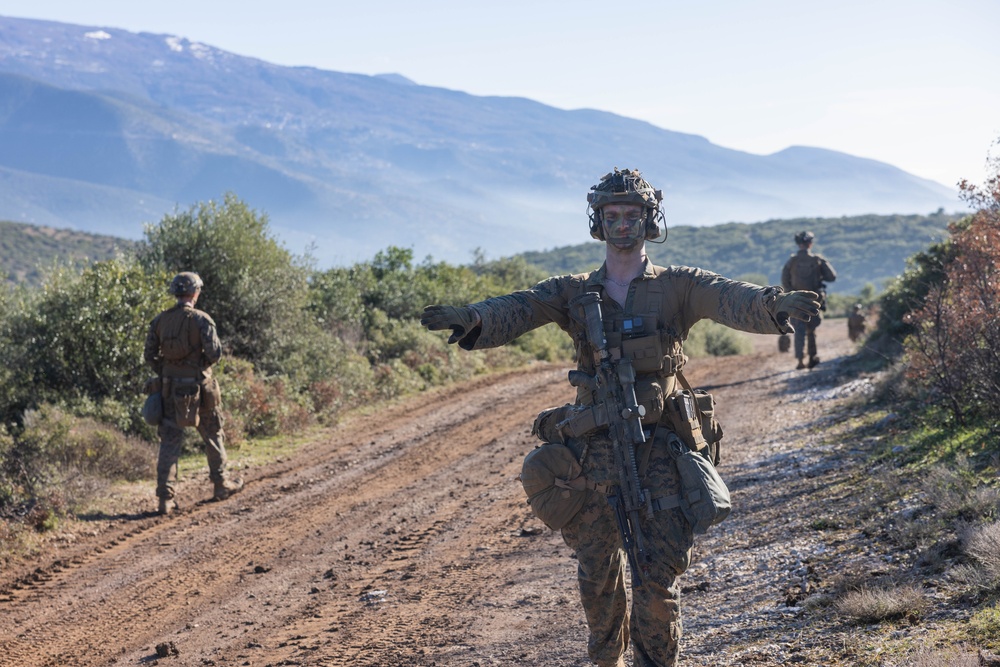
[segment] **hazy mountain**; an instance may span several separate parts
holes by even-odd
[[[273,227],[296,253],[312,240],[321,263],[350,263],[392,244],[413,248],[416,254],[465,263],[478,246],[491,257],[586,241],[585,193],[611,166],[637,167],[665,193],[668,221],[675,225],[703,225],[731,221],[873,213],[920,213],[961,207],[953,190],[882,163],[822,149],[793,147],[766,157],[725,149],[701,137],[664,130],[647,123],[593,110],[565,111],[520,98],[482,97],[416,84],[398,73],[370,76],[274,65],[173,36],[0,17],[0,218],[138,237],[143,222],[155,222],[166,212],[233,191],[252,206],[269,213]]]

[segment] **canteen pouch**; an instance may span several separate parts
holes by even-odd
[[[173,379],[172,397],[175,413],[175,422],[180,427],[197,427],[199,423],[199,411],[201,399],[201,391],[200,384],[195,380],[186,381],[180,378]]]
[[[680,508],[695,534],[704,534],[708,528],[721,522],[730,514],[732,507],[728,488],[712,463],[699,452],[691,450],[676,433],[668,432],[666,443],[670,454],[676,463],[681,483]]]

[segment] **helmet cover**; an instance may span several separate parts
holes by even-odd
[[[175,296],[184,296],[191,295],[203,287],[203,282],[198,274],[191,272],[183,272],[176,275],[172,280],[168,289],[169,293]]]
[[[587,196],[588,205],[591,210],[590,217],[590,232],[592,237],[599,240],[605,240],[602,217],[599,210],[607,205],[615,203],[636,204],[644,208],[646,216],[646,224],[645,239],[657,239],[662,233],[658,223],[664,219],[658,203],[663,199],[662,191],[655,189],[643,178],[638,170],[625,169],[620,171],[616,166],[613,171],[603,176],[598,184],[593,186]]]

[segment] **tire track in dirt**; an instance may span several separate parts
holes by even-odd
[[[287,470],[250,483],[247,490],[227,503],[204,505],[170,520],[152,519],[140,530],[130,530],[70,562],[60,561],[34,574],[27,589],[15,582],[0,604],[0,665],[104,665],[112,656],[127,664],[150,657],[150,646],[169,636],[189,647],[200,647],[209,661],[221,651],[238,657],[275,644],[269,638],[299,615],[312,615],[324,576],[341,580],[382,576],[387,569],[387,548],[408,547],[410,551],[425,549],[475,498],[480,468],[489,468],[499,424],[516,423],[522,448],[527,440],[524,411],[553,394],[546,404],[563,399],[554,381],[564,370],[536,370],[491,379],[434,398],[435,404],[414,404],[410,412],[367,434],[365,424],[334,430],[328,442],[309,448]],[[376,528],[396,523],[394,516],[417,528],[383,542],[366,538]],[[293,559],[294,570],[286,571],[285,559]],[[455,491],[456,473],[461,484],[462,494]],[[353,594],[354,582],[341,585]],[[368,442],[357,442],[363,432]]]
[[[564,367],[537,366],[414,397],[316,434],[292,456],[263,468],[246,470],[247,490],[228,501],[196,503],[169,519],[138,514],[112,523],[103,533],[54,550],[39,568],[27,565],[0,575],[0,667],[30,667],[152,664],[157,643],[172,642],[179,652],[160,665],[464,666],[553,664],[586,667],[586,630],[576,591],[575,566],[563,541],[531,516],[516,478],[523,455],[535,445],[529,428],[537,411],[572,399]],[[766,616],[755,623],[737,619],[742,609],[770,606],[782,576],[756,572],[776,544],[774,514],[762,510],[780,494],[766,494],[773,472],[782,470],[783,434],[790,422],[818,412],[788,401],[787,393],[822,375],[790,372],[791,356],[774,354],[772,338],[750,357],[692,360],[687,375],[695,386],[713,386],[726,432],[723,472],[741,498],[755,498],[715,532],[699,540],[697,562],[681,584],[694,591],[684,596],[686,664],[724,664],[714,656],[739,655],[741,642],[758,643],[781,618]],[[787,503],[808,484],[779,488]],[[187,480],[181,492],[203,488],[204,480]]]

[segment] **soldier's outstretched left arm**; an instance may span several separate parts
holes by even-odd
[[[684,325],[685,332],[699,319],[709,319],[732,328],[753,333],[770,334],[791,333],[788,319],[808,319],[818,313],[819,301],[815,292],[785,292],[778,286],[763,287],[749,283],[731,280],[710,272],[696,269],[676,270],[670,280],[676,284],[687,283],[683,307],[686,314]]]

